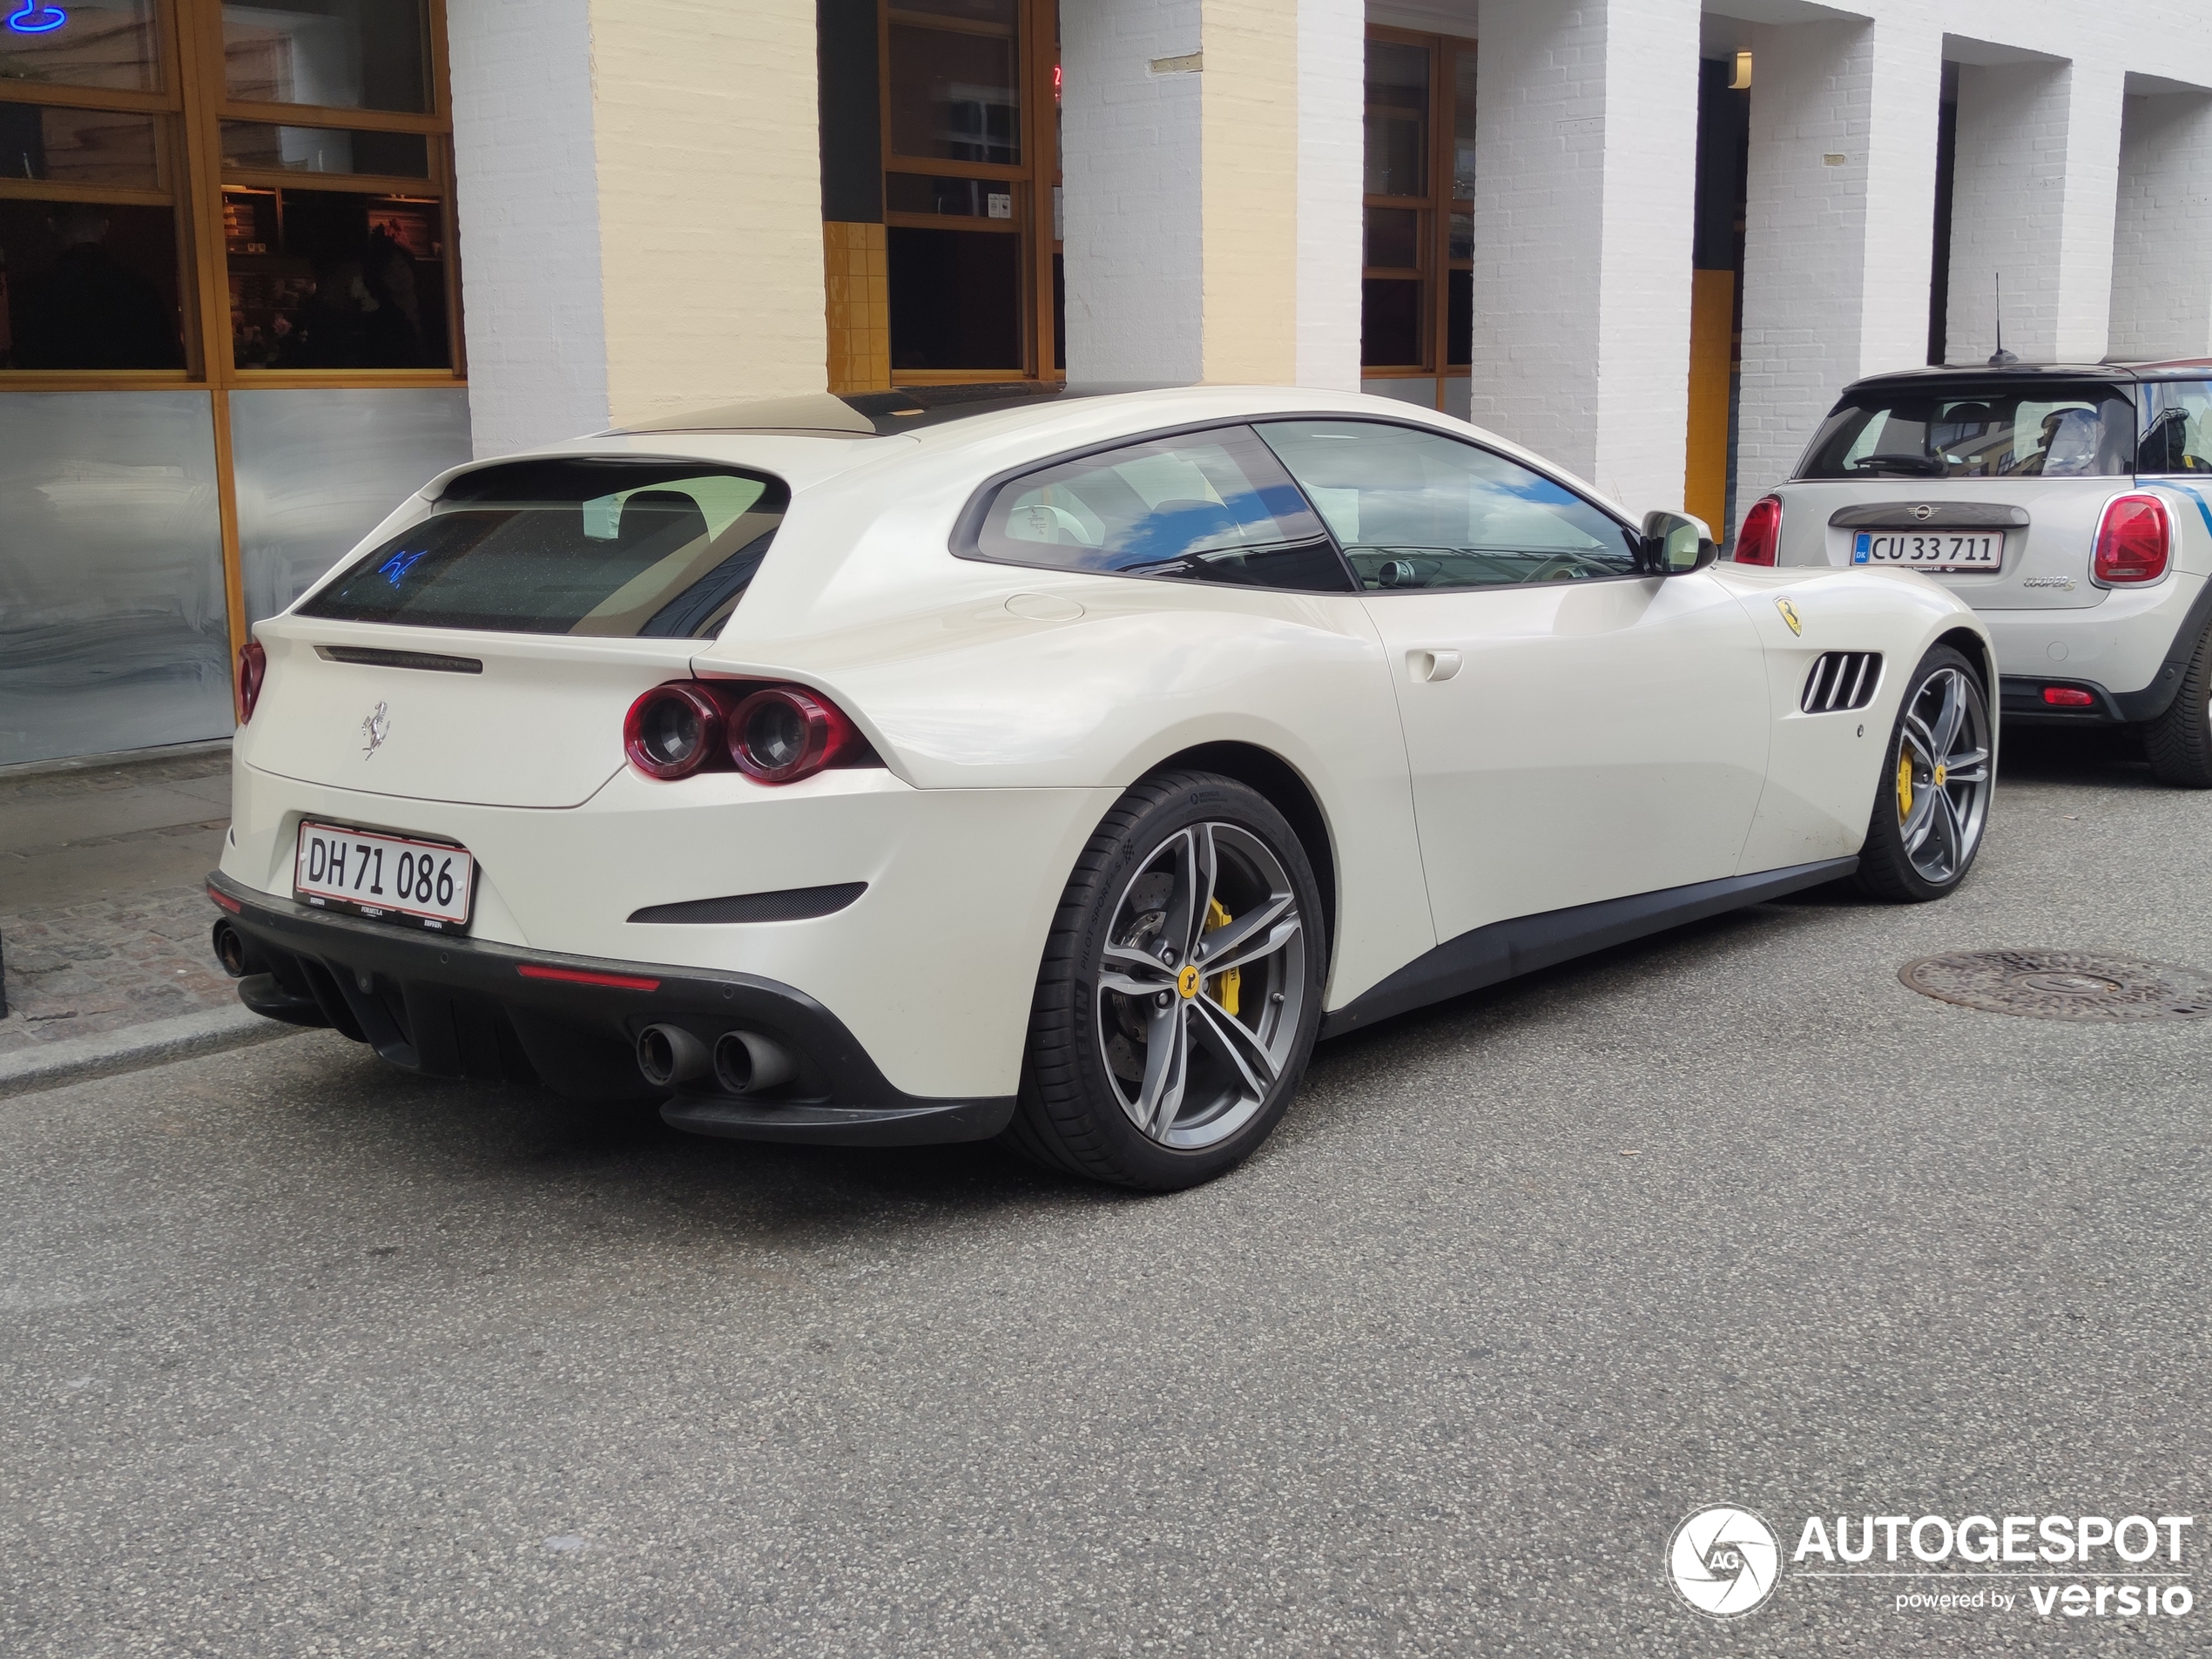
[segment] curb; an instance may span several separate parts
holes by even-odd
[[[211,1009],[0,1055],[0,1098],[55,1089],[87,1079],[117,1074],[293,1035],[300,1028],[260,1016],[241,1005]]]

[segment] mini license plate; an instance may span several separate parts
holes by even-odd
[[[1859,564],[1898,564],[1927,570],[1996,573],[2002,567],[2004,539],[2002,533],[1958,533],[1924,531],[1860,531],[1854,536],[1852,563]]]
[[[294,896],[311,906],[443,932],[466,931],[473,894],[474,858],[462,847],[304,820],[299,827],[295,855]]]

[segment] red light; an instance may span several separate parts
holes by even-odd
[[[206,888],[208,897],[221,907],[233,914],[242,914],[242,902],[226,895],[211,885]]]
[[[234,671],[235,688],[240,725],[251,722],[266,673],[266,651],[258,640],[249,637],[239,651]]]
[[[722,713],[719,705],[700,687],[689,682],[673,682],[652,688],[634,701],[624,719],[624,750],[631,763],[651,778],[667,780],[683,778],[698,770],[717,751],[721,740]]]
[[[2042,699],[2048,705],[2069,707],[2094,707],[2095,700],[2094,695],[2087,691],[2074,687],[2049,686],[2043,689]]]
[[[2117,497],[2106,508],[2095,543],[2092,576],[2099,583],[2134,584],[2155,581],[2165,574],[2170,553],[2170,531],[2163,502],[2156,496],[2132,495]]]
[[[532,979],[646,992],[657,990],[661,982],[658,979],[565,968],[526,963],[517,965],[518,975]]]
[[[1784,504],[1777,496],[1768,495],[1753,504],[1746,513],[1740,527],[1733,556],[1734,563],[1769,566],[1777,564]]]
[[[782,685],[753,691],[737,705],[727,722],[729,752],[737,766],[760,783],[784,784],[812,775],[861,746],[861,739],[849,719],[834,705],[800,686]]]

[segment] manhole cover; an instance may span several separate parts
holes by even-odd
[[[1911,989],[1952,1003],[1993,1012],[2046,1019],[2109,1022],[2212,1018],[2212,975],[2194,969],[2094,951],[1996,951],[1949,953],[1917,959],[1899,969],[1899,980]]]

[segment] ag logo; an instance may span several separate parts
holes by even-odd
[[[1696,1611],[1719,1618],[1737,1617],[1762,1605],[1772,1593],[1778,1571],[1780,1548],[1775,1534],[1764,1520],[1746,1509],[1718,1505],[1701,1510],[1680,1523],[1669,1543],[1668,1563],[1670,1580],[1681,1597]]]
[[[381,700],[361,724],[361,731],[365,740],[364,758],[371,758],[388,738],[390,724],[388,704]]]

